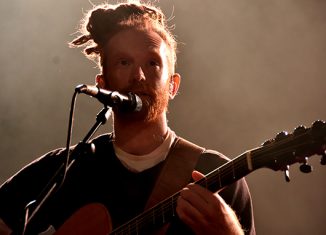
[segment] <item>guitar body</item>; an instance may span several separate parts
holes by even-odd
[[[83,207],[73,214],[58,230],[54,235],[88,235],[92,234],[101,235],[108,235],[112,230],[111,218],[105,206],[99,203],[92,203]]]
[[[99,203],[91,203],[81,208],[72,215],[55,233],[55,235],[88,235],[92,234],[101,235],[108,235],[112,232],[115,233],[112,228],[111,218],[105,206]],[[156,229],[152,234],[155,235],[165,235],[169,226],[169,222],[161,228]],[[123,234],[133,234],[127,230],[125,230]]]

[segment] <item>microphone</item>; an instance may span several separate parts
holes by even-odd
[[[124,95],[116,91],[111,91],[103,89],[100,88],[96,86],[90,85],[80,84],[82,85],[79,85],[75,88],[76,92],[86,94],[96,98],[103,104],[111,107],[115,107],[124,111],[134,112],[135,111],[137,112],[141,110],[142,106],[142,102],[139,96],[136,95],[130,92],[129,91],[128,95]]]

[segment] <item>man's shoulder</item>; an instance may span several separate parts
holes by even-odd
[[[229,161],[231,160],[221,153],[215,150],[207,149],[205,149],[205,150],[201,155],[198,160],[196,167],[196,171],[197,170],[205,174],[214,170],[220,166],[224,164]]]
[[[112,141],[113,137],[113,133],[111,131],[110,133],[106,133],[99,135],[93,139],[92,140],[93,143],[107,143],[107,141]]]
[[[202,152],[199,157],[195,169],[203,173],[207,173],[213,170],[227,162],[231,160],[225,156],[225,155],[218,151],[210,149],[208,149],[193,142],[187,139],[186,139],[179,136],[176,137],[186,142],[191,145],[195,146],[202,149]]]

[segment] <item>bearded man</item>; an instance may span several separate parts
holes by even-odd
[[[110,225],[106,233],[120,234],[152,234],[155,230],[155,216],[148,222],[153,222],[150,227],[142,226],[146,221],[137,216],[148,208],[148,201],[166,168],[168,160],[180,143],[187,143],[186,147],[195,145],[181,138],[168,127],[166,115],[169,101],[175,97],[180,86],[181,76],[175,72],[176,54],[176,42],[167,25],[164,14],[155,6],[133,1],[114,5],[104,4],[92,9],[84,20],[85,24],[81,35],[70,43],[74,46],[86,46],[85,52],[87,56],[98,61],[100,72],[96,77],[96,85],[100,88],[123,93],[131,92],[139,96],[143,104],[140,112],[126,112],[117,108],[113,108],[113,132],[102,135],[92,140],[96,150],[93,156],[82,156],[69,171],[62,186],[47,201],[38,212],[34,219],[27,227],[26,234],[34,234],[58,230],[59,235],[65,232],[78,234],[88,230],[76,228],[91,225],[94,218],[101,213],[94,209],[104,208],[108,213],[103,213]],[[167,234],[255,234],[251,200],[245,180],[241,179],[217,192],[212,192],[198,184],[190,183],[191,178],[195,181],[202,179],[208,172],[230,160],[216,151],[209,150],[196,146],[200,151],[188,176],[186,184],[181,186],[171,210],[170,221],[164,221],[168,218],[163,216],[159,227],[163,226],[162,231]],[[23,169],[1,186],[0,193],[0,214],[2,231],[0,234],[8,234],[20,227],[26,204],[35,198],[64,160],[65,154],[64,149],[57,149],[46,154]],[[176,167],[169,180],[172,186],[182,169]],[[70,220],[77,211],[85,212],[76,214],[90,215],[81,221]],[[128,221],[136,222],[135,228]],[[90,211],[86,205],[94,205]]]

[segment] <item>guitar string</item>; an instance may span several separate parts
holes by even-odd
[[[153,221],[152,217],[155,216],[155,208],[161,207],[160,208],[161,213],[163,218],[167,212],[171,212],[173,217],[175,207],[176,199],[175,197],[178,195],[174,195],[169,198],[163,201],[153,208],[141,214],[132,220],[114,230],[115,232],[119,231],[123,232],[127,230],[129,233],[126,234],[129,234],[134,232],[138,233],[139,228],[141,228],[144,226],[141,224],[147,224]],[[233,160],[232,164],[226,165],[222,172],[218,172],[214,174],[209,178],[203,181],[204,182],[206,181],[208,187],[216,183],[217,176],[221,180],[225,177],[230,175],[235,176],[234,173],[240,171],[234,168],[239,168],[247,165],[242,163],[246,162],[244,153]],[[272,149],[276,148],[272,143],[271,145],[267,145],[259,149],[254,150],[258,156],[254,156],[255,160],[255,163],[260,162],[264,162],[267,154]],[[278,151],[274,151],[274,155],[282,155],[290,152],[292,153],[294,148],[306,146],[300,142],[296,145],[290,147],[286,147]],[[289,141],[281,140],[273,144],[276,145],[283,145],[282,141],[286,143]],[[123,227],[127,227],[128,224],[128,229],[124,229]],[[172,203],[171,205],[170,198],[172,198]],[[136,229],[132,228],[136,225]],[[300,136],[294,138],[298,139]],[[217,169],[219,169],[224,166],[222,166]],[[116,232],[111,234],[117,234]],[[305,136],[304,134],[301,136]]]

